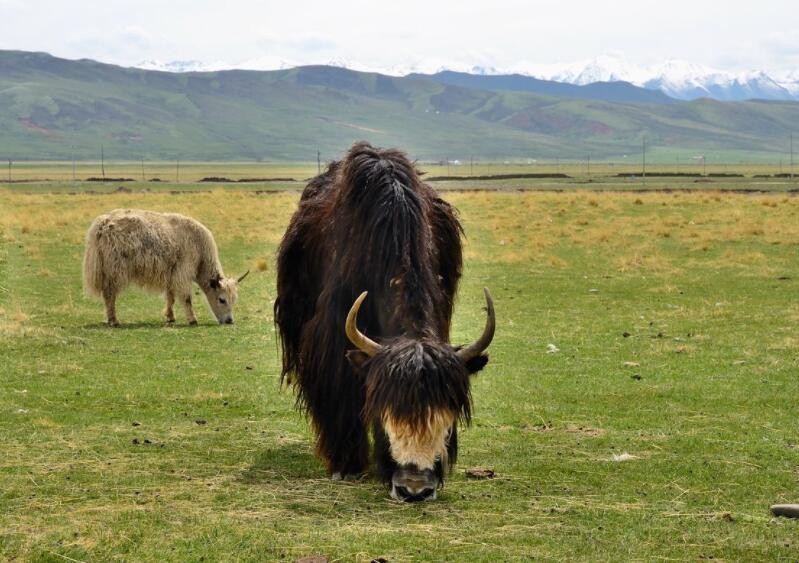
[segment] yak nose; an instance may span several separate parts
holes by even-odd
[[[224,321],[225,324],[233,324],[233,318],[231,317],[226,317]]]
[[[417,502],[429,500],[435,500],[436,496],[436,489],[433,487],[426,487],[419,489],[415,489],[410,487],[400,486],[395,486],[395,490],[396,498],[405,502]]]
[[[395,473],[392,479],[392,485],[391,496],[398,500],[409,502],[417,502],[431,500],[435,500],[436,496],[438,481],[433,471],[429,469],[423,470],[410,470],[406,468],[399,468]]]

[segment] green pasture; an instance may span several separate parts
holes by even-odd
[[[435,503],[397,504],[372,477],[351,483],[331,482],[313,452],[312,434],[290,391],[279,386],[279,357],[272,317],[275,250],[298,199],[299,183],[269,190],[219,184],[153,187],[145,182],[111,194],[119,186],[68,182],[0,185],[0,561],[289,561],[315,554],[342,561],[372,561],[676,560],[793,561],[799,552],[799,521],[773,518],[768,505],[799,500],[799,198],[783,193],[747,195],[722,193],[711,182],[695,193],[615,193],[565,189],[562,193],[470,190],[471,182],[446,183],[446,198],[459,208],[466,230],[466,268],[456,308],[453,341],[472,340],[483,329],[482,286],[492,289],[499,323],[487,368],[473,379],[474,421],[461,434],[461,457]],[[84,233],[93,217],[118,206],[177,211],[196,217],[214,231],[227,274],[254,270],[242,287],[234,326],[218,326],[199,295],[198,327],[162,324],[160,296],[130,289],[118,301],[119,330],[102,325],[103,305],[82,295],[80,272]],[[476,466],[494,469],[495,479],[472,480],[464,472]]]

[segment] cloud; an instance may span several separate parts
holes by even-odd
[[[148,58],[160,58],[164,52],[173,51],[175,46],[173,41],[136,25],[126,25],[126,26],[103,29],[96,28],[87,32],[70,34],[65,40],[65,51],[73,56],[92,58],[106,62],[121,64],[133,64]]]
[[[799,55],[799,28],[785,31],[772,32],[767,35],[764,42],[767,48],[774,53],[780,55]]]
[[[285,34],[265,33],[259,35],[255,42],[257,46],[265,51],[273,53],[278,53],[282,55],[314,55],[332,52],[338,48],[338,45],[332,37],[325,35],[311,33],[293,34]]]

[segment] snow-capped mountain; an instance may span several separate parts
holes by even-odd
[[[144,60],[134,66],[141,69],[176,73],[193,72],[206,72],[231,68],[230,65],[220,61],[213,63],[207,63],[195,60],[173,61],[166,62],[158,60]]]
[[[133,66],[146,70],[152,70],[179,73],[190,72],[211,72],[225,70],[279,70],[296,67],[297,63],[278,57],[266,55],[235,64],[231,64],[223,61],[206,62],[194,60],[172,61],[167,62],[156,60],[148,60],[140,62]],[[333,61],[327,64],[336,66]]]
[[[799,99],[799,70],[795,71],[784,73],[778,76],[778,83],[789,91],[794,96]]]
[[[688,100],[706,97],[727,101],[748,99],[799,100],[799,73],[795,71],[776,78],[762,71],[738,72],[723,71],[695,63],[677,60],[671,60],[651,66],[641,66],[629,63],[623,57],[604,55],[593,60],[542,69],[531,68],[529,74],[540,78],[582,85],[600,81],[625,81],[648,89],[659,90],[674,98]]]
[[[733,72],[720,70],[687,61],[673,60],[647,66],[630,63],[621,55],[607,54],[589,60],[562,64],[541,64],[521,62],[505,67],[448,62],[443,60],[429,59],[384,67],[365,65],[353,60],[340,58],[317,63],[360,71],[381,73],[392,76],[406,76],[410,74],[435,74],[444,70],[480,75],[495,75],[518,74],[548,80],[578,85],[621,81],[652,90],[659,90],[672,98],[689,100],[706,97],[726,101],[733,101],[750,99],[791,100],[799,101],[799,71],[794,70],[772,75],[762,71]],[[274,56],[265,56],[234,64],[218,61],[207,63],[195,60],[164,62],[153,60],[134,65],[139,68],[172,72],[198,72],[234,69],[251,70],[280,70],[304,64]]]

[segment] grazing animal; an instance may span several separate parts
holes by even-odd
[[[224,277],[213,235],[205,226],[192,218],[174,213],[161,213],[150,211],[117,209],[94,219],[87,233],[83,267],[83,284],[87,294],[104,298],[107,324],[118,327],[115,304],[117,296],[131,283],[146,288],[164,292],[166,301],[165,316],[168,323],[174,322],[173,304],[177,301],[183,304],[188,324],[197,325],[191,302],[192,282],[196,282],[204,292],[210,306],[219,323],[233,324],[232,308],[237,298],[238,285],[250,271],[236,279]]]
[[[493,338],[495,324],[492,300],[486,289],[488,319],[482,336],[472,345],[458,348],[448,344],[454,297],[462,269],[461,227],[454,209],[420,179],[420,174],[402,151],[382,150],[363,142],[353,145],[344,159],[335,163],[308,184],[280,246],[277,261],[277,297],[274,308],[282,343],[284,380],[292,381],[298,392],[298,402],[309,412],[317,437],[317,449],[333,479],[345,479],[361,475],[369,465],[369,428],[372,433],[377,471],[395,499],[410,501],[433,500],[443,480],[445,467],[453,465],[457,454],[457,422],[469,422],[471,413],[470,375],[482,369],[489,359],[483,353]]]

